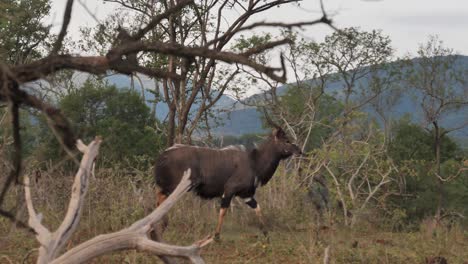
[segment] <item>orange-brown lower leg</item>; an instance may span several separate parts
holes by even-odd
[[[215,232],[215,237],[219,237],[220,232],[223,224],[224,218],[227,212],[227,208],[221,208],[220,211],[218,219],[218,223]]]
[[[263,218],[263,214],[262,213],[259,205],[257,205],[257,206],[254,210],[258,218],[260,223],[264,226],[265,226],[265,222]]]
[[[161,241],[162,239],[162,235],[169,224],[168,217],[165,215],[160,221],[152,225],[153,229],[150,235],[153,241]],[[168,196],[159,191],[156,195],[156,207],[158,207],[166,200]]]
[[[159,222],[152,224],[152,230],[150,233],[150,238],[154,241],[159,242],[163,242],[163,240],[162,236],[169,223],[167,214],[166,216],[165,214],[162,219]],[[156,207],[158,207],[169,197],[160,191],[159,190],[156,195]],[[157,256],[165,263],[174,263],[169,256],[159,255]]]
[[[156,203],[156,207],[160,207],[158,206],[161,205],[163,201],[164,202],[167,198],[168,196],[163,193],[160,190],[157,194],[157,199],[156,197],[157,202]]]
[[[257,206],[254,210],[258,218],[261,225],[261,230],[266,237],[268,235],[268,231],[266,229],[266,223],[265,223],[263,215],[260,208],[260,205],[257,205]]]

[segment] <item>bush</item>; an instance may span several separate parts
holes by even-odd
[[[87,80],[80,89],[74,90],[59,101],[60,108],[70,120],[78,137],[86,141],[90,141],[97,135],[102,136],[104,140],[101,150],[102,165],[107,167],[124,162],[132,164],[141,160],[141,157],[150,157],[146,160],[153,160],[164,144],[164,137],[156,131],[157,120],[152,116],[148,107],[136,92],[128,89],[119,89],[102,81]],[[41,122],[43,126],[43,138],[46,142],[42,150],[42,158],[57,160],[62,154],[58,142],[49,140],[51,135],[45,127],[45,122]]]

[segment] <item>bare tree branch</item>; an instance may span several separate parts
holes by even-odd
[[[271,42],[261,45],[259,45],[246,51],[242,53],[242,55],[248,57],[254,54],[258,54],[266,50],[271,49],[278,46],[286,44],[292,44],[292,41],[289,39],[284,39],[280,40]]]
[[[53,46],[53,48],[51,52],[51,54],[57,54],[60,49],[61,49],[63,41],[66,35],[68,26],[70,22],[71,18],[71,14],[74,1],[75,0],[68,0],[66,6],[63,21],[61,30],[56,41]]]
[[[181,0],[183,1],[178,1],[176,5],[170,8],[165,12],[161,14],[154,17],[153,18],[146,26],[142,28],[133,36],[132,35],[133,40],[139,40],[145,36],[148,32],[154,28],[164,19],[166,19],[171,15],[180,11],[185,7],[190,4],[194,4],[194,0]]]
[[[356,196],[354,194],[353,188],[353,184],[354,180],[359,173],[361,169],[366,162],[370,155],[370,150],[366,155],[365,157],[359,166],[355,171],[351,177],[348,181],[348,189],[352,200],[354,201],[356,198]]]
[[[37,238],[41,245],[39,252],[38,263],[49,263],[57,257],[70,237],[77,227],[81,216],[82,207],[88,188],[88,180],[92,170],[94,161],[98,153],[101,139],[97,138],[87,146],[79,140],[76,147],[84,154],[78,171],[75,176],[75,180],[72,188],[72,192],[67,212],[62,223],[56,231],[52,233],[45,227],[41,223],[42,216],[36,213],[33,207],[28,176],[25,177],[25,195],[29,216],[29,224],[37,233]]]
[[[151,240],[149,234],[155,223],[159,221],[192,186],[190,179],[191,173],[190,168],[185,172],[181,181],[173,193],[155,210],[149,215],[133,224],[129,227],[117,232],[98,236],[79,245],[59,256],[64,246],[78,226],[84,201],[89,184],[89,180],[100,145],[101,139],[97,138],[87,146],[79,140],[76,146],[84,155],[74,181],[68,209],[63,221],[55,232],[49,231],[41,222],[43,216],[34,210],[31,194],[29,177],[25,176],[25,195],[29,216],[29,224],[36,233],[36,237],[40,244],[38,263],[85,263],[98,256],[118,250],[131,249],[136,249],[148,251],[158,255],[179,256],[185,257],[197,264],[205,263],[200,255],[200,248],[212,242],[212,238],[208,237],[190,246],[183,247],[169,245]]]
[[[257,62],[248,57],[290,42],[286,39],[271,42],[247,51],[245,54],[224,51],[229,43],[239,32],[261,26],[274,26],[290,28],[307,26],[319,23],[332,23],[327,19],[289,24],[262,22],[245,27],[245,23],[253,16],[274,7],[296,2],[299,0],[254,0],[242,5],[244,12],[237,17],[225,32],[221,31],[222,14],[232,2],[215,0],[202,3],[192,9],[186,8],[190,5],[195,5],[194,0],[173,1],[167,6],[156,1],[139,5],[126,0],[108,0],[142,13],[146,18],[140,28],[126,29],[120,27],[113,32],[103,32],[107,37],[114,36],[101,52],[106,55],[86,56],[66,54],[59,54],[71,20],[74,0],[67,0],[61,29],[52,47],[51,53],[43,58],[17,65],[6,65],[0,62],[0,102],[14,103],[15,107],[31,107],[45,114],[51,121],[54,133],[60,135],[59,141],[67,146],[66,151],[74,148],[75,139],[68,121],[59,110],[21,87],[26,83],[43,79],[49,75],[67,69],[99,75],[115,72],[128,75],[140,73],[163,81],[164,97],[170,108],[169,119],[169,135],[176,133],[186,133],[186,124],[189,119],[190,110],[201,89],[206,89],[208,93],[204,99],[206,107],[211,107],[221,96],[208,95],[215,90],[210,87],[206,87],[207,81],[215,70],[217,62],[221,61],[229,64],[244,65],[276,82],[284,83],[286,79],[286,68],[281,57],[281,65],[276,67]],[[141,58],[151,56],[163,61],[167,59],[169,63],[155,64],[147,63],[143,64]],[[2,188],[0,195],[0,209],[3,204],[3,198],[11,186],[12,178]],[[189,79],[193,68],[197,68],[197,79]],[[198,35],[190,33],[198,26],[203,31]],[[191,88],[193,93],[188,92],[187,84],[191,81],[195,86]],[[212,17],[216,12],[219,16],[216,23]],[[208,39],[210,32],[214,32],[212,41]],[[194,19],[191,21],[184,21],[187,16]],[[20,138],[16,136],[15,141],[17,147]],[[19,175],[20,168],[14,174]]]

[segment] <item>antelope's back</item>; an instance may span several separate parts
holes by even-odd
[[[204,198],[211,198],[221,196],[223,192],[224,185],[231,176],[235,173],[242,162],[246,157],[245,152],[235,149],[214,149],[184,145],[174,145],[162,153],[158,158],[155,165],[154,174],[156,183],[164,194],[169,195],[176,187],[180,181],[184,171],[190,168],[192,172],[191,177],[195,192],[200,196]]]

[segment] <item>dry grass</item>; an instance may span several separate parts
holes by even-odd
[[[204,249],[202,255],[208,263],[321,263],[325,247],[331,245],[331,263],[424,263],[425,257],[442,255],[451,263],[463,263],[468,260],[468,231],[459,226],[445,228],[429,233],[424,230],[412,233],[393,233],[384,231],[373,225],[364,222],[352,229],[335,224],[329,228],[321,228],[316,223],[313,207],[306,198],[305,192],[299,188],[299,182],[295,175],[280,171],[266,187],[260,188],[257,197],[267,219],[270,233],[268,242],[259,231],[255,213],[239,201],[235,201],[227,217],[223,230],[221,242],[211,244]],[[155,197],[150,172],[134,171],[130,173],[125,173],[118,170],[100,170],[93,179],[86,202],[80,227],[69,244],[69,248],[99,234],[116,231],[127,226],[148,213],[153,209]],[[176,244],[183,245],[189,244],[213,232],[217,217],[218,201],[205,201],[188,194],[170,213],[170,225],[165,234],[165,239]],[[52,173],[43,173],[40,181],[33,187],[36,209],[44,214],[45,224],[51,228],[57,227],[61,221],[68,199],[72,176],[57,171]],[[33,249],[38,246],[33,236],[21,230],[13,228],[7,220],[0,218],[0,263],[20,263],[24,260],[31,264],[37,254]],[[153,263],[158,260],[154,256],[134,251],[124,251],[96,259],[93,263]],[[15,193],[10,193],[10,202],[15,201]]]

